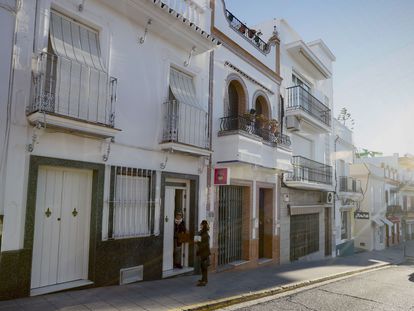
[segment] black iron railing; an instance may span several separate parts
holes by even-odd
[[[170,142],[180,143],[194,146],[205,149],[209,149],[208,122],[208,113],[202,109],[175,100],[171,100],[164,103],[164,115],[163,134],[162,141],[163,143]]]
[[[110,76],[105,72],[67,58],[44,52],[38,55],[36,73],[33,80],[32,99],[27,109],[28,114],[36,112],[52,113],[56,115],[66,116],[89,122],[102,124],[107,126],[114,127],[115,112],[114,108],[116,100],[117,84],[117,79]]]
[[[264,53],[268,53],[270,49],[268,44],[260,38],[256,31],[256,30],[248,28],[245,24],[235,17],[232,13],[227,10],[226,11],[226,16],[229,22],[231,27],[242,35],[254,46]]]
[[[361,181],[351,177],[345,176],[340,176],[339,179],[339,191],[342,192],[362,193],[361,182]]]
[[[253,116],[252,117],[238,116],[228,116],[220,119],[220,133],[230,132],[235,131],[240,131],[248,134],[257,136],[267,143],[271,144],[272,146],[281,145],[287,147],[291,146],[291,141],[289,136],[275,132],[275,131],[265,127],[259,126],[259,122],[256,122]]]
[[[403,210],[401,205],[395,204],[397,205],[388,205],[387,208],[387,215],[399,215],[403,214]]]
[[[293,171],[287,174],[286,179],[288,181],[311,182],[332,185],[332,167],[316,161],[311,160],[301,156],[293,156],[292,161]]]
[[[304,111],[321,122],[328,126],[332,125],[331,124],[331,110],[325,105],[310,93],[301,86],[300,85],[287,88],[287,103],[286,110],[291,110],[300,109]]]

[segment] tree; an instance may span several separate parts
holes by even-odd
[[[381,156],[384,154],[381,152],[371,151],[367,149],[362,149],[362,152],[357,152],[356,155],[358,158],[369,157]]]
[[[342,122],[342,124],[346,126],[350,127],[350,129],[354,130],[355,121],[352,117],[350,113],[348,112],[347,108],[343,107],[340,112],[337,119]],[[349,126],[347,124],[348,121],[349,125]]]

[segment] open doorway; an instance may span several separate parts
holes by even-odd
[[[165,188],[164,221],[164,236],[163,259],[163,278],[169,277],[193,271],[193,267],[189,266],[189,241],[188,236],[190,220],[189,197],[189,183],[185,182],[167,184]]]

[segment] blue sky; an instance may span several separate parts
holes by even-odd
[[[248,25],[254,25],[273,18],[285,18],[307,43],[321,37],[335,55],[337,59],[334,65],[334,115],[338,115],[340,108],[345,107],[349,110],[355,120],[354,139],[357,147],[391,154],[395,152],[401,154],[410,153],[414,154],[414,0],[265,0],[225,0],[227,8]]]

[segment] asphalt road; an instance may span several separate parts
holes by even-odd
[[[257,301],[227,308],[225,310],[253,311],[266,310],[303,310],[334,311],[338,310],[355,311],[373,310],[377,311],[404,310],[414,310],[414,260],[398,266],[393,266],[383,269],[361,274],[320,286],[301,290],[297,292],[274,298],[268,301],[263,302]]]

